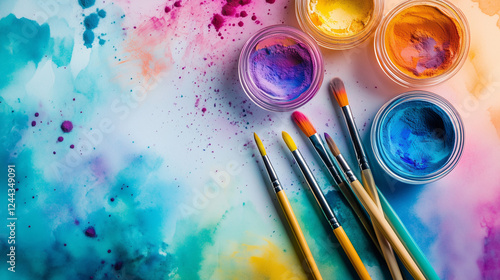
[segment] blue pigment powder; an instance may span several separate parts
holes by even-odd
[[[390,164],[394,166],[400,172],[413,175],[424,176],[432,173],[438,170],[446,163],[453,151],[455,136],[452,122],[446,113],[439,107],[432,103],[425,101],[409,101],[396,106],[388,114],[382,124],[381,134],[382,144],[386,156]]]
[[[295,99],[310,88],[313,79],[314,71],[312,57],[306,45],[288,38],[282,38],[278,37],[265,40],[257,45],[256,50],[251,53],[250,58],[250,75],[256,86],[266,93],[273,99],[289,101]]]

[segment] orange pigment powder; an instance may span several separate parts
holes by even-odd
[[[385,35],[385,46],[388,55],[393,64],[404,73],[414,78],[427,78],[437,76],[447,71],[453,64],[457,58],[461,45],[461,41],[460,28],[457,22],[452,18],[443,13],[440,9],[427,5],[418,5],[408,8],[400,12],[389,22]]]

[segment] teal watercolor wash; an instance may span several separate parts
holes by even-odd
[[[12,14],[0,20],[0,89],[6,86],[13,78],[13,73],[22,68],[31,62],[36,66],[49,51],[49,46],[50,30],[47,24],[39,25],[36,21],[24,18],[18,18]],[[25,31],[27,27],[30,30],[29,37]]]
[[[390,164],[396,168],[401,172],[424,176],[434,172],[442,167],[448,160],[453,150],[455,136],[453,126],[450,119],[442,109],[432,103],[425,101],[410,101],[397,106],[388,114],[381,124],[382,130],[382,144]]]

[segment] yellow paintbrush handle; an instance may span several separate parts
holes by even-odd
[[[362,280],[366,280],[371,279],[369,274],[361,260],[358,254],[352,244],[342,227],[341,226],[334,229],[334,233],[348,257],[355,269],[359,276]]]
[[[380,229],[386,238],[390,243],[398,255],[405,266],[413,277],[418,280],[424,280],[425,278],[414,261],[397,236],[394,231],[385,218],[383,212],[378,209],[378,208],[368,194],[363,188],[360,182],[356,180],[351,183],[353,190],[358,198],[372,218],[376,221],[376,225],[381,228]]]
[[[395,256],[393,251],[389,243],[374,223],[374,228],[383,256],[387,263],[390,272],[394,280],[403,280],[402,275]],[[378,194],[373,177],[372,173],[370,169],[365,169],[361,171],[363,185],[365,189],[368,193],[380,211],[382,211],[382,209]]]
[[[318,280],[322,280],[322,277],[317,266],[306,240],[295,216],[291,206],[284,191],[282,190],[276,193],[276,194],[290,226],[298,243],[312,274],[313,278]]]

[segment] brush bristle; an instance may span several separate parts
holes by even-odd
[[[299,127],[304,134],[308,137],[313,136],[316,132],[316,131],[314,127],[305,115],[298,111],[294,111],[296,112],[293,112],[292,117],[294,121]]]
[[[324,136],[329,147],[332,152],[333,153],[335,157],[341,154],[336,144],[332,138],[326,133],[325,132]]]
[[[282,136],[287,146],[291,152],[297,150],[297,147],[290,135],[287,132],[283,131],[282,134]]]
[[[264,156],[266,155],[266,151],[262,142],[256,133],[254,133],[254,138],[258,148],[261,155]]]
[[[345,88],[343,81],[340,78],[336,77],[330,81],[330,89],[333,95],[340,107],[343,107],[349,105],[349,103]]]

